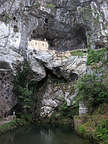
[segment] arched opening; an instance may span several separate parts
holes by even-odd
[[[79,49],[83,49],[87,48],[87,39],[86,32],[90,30],[90,29],[87,25],[81,24],[76,24],[71,28],[68,27],[64,26],[64,28],[66,27],[66,33],[62,28],[61,26],[61,29],[57,29],[56,31],[56,28],[54,32],[54,30],[50,25],[47,30],[47,26],[45,25],[40,29],[37,29],[39,28],[33,30],[31,34],[31,41],[32,39],[35,40],[39,40],[44,41],[46,39],[47,43],[48,41],[49,46],[49,50],[53,50],[61,52],[71,51],[72,50]],[[46,24],[48,23],[49,19],[47,18],[44,19],[45,24]]]
[[[83,43],[84,45],[83,49],[84,48],[87,48],[87,38],[86,33],[90,28],[87,26],[83,24],[77,24],[73,27],[74,37],[76,37],[77,41],[78,44]]]

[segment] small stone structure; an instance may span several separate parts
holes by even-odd
[[[48,42],[47,41],[35,40],[30,40],[32,41],[28,41],[28,47],[34,49],[42,51],[47,51],[49,47]]]
[[[88,112],[88,108],[82,103],[80,103],[79,106],[79,115],[86,114]]]

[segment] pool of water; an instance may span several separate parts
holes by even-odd
[[[31,125],[21,128],[17,129],[7,133],[7,134],[0,136],[0,144],[91,144],[77,136],[72,129],[68,128],[51,127],[39,127]]]

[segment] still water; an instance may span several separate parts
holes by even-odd
[[[0,144],[88,144],[88,142],[82,139],[75,134],[72,129],[66,128],[49,127],[38,127],[31,125],[29,126],[17,129],[13,131],[7,133],[7,134],[0,136]]]

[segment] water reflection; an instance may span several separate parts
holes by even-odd
[[[76,135],[75,134],[72,130],[73,129],[65,128],[58,128],[52,127],[54,128],[48,127],[43,127],[45,128],[37,127],[30,125],[30,126],[18,129],[8,133],[0,137],[0,144],[87,144],[89,143],[80,138]]]

